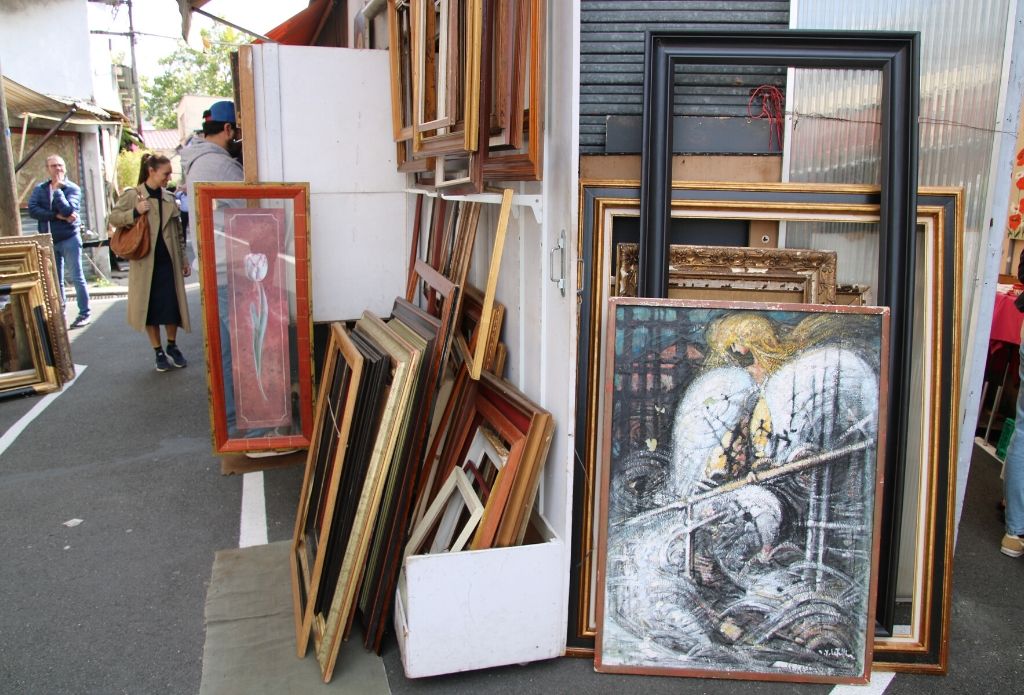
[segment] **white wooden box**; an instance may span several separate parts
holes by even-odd
[[[411,556],[405,560],[396,592],[394,622],[406,677],[417,678],[560,657],[565,650],[564,544],[543,522],[540,526],[546,542],[516,547]]]

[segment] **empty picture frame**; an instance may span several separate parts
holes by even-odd
[[[472,486],[471,482],[462,468],[455,468],[451,472],[426,511],[425,515],[412,532],[403,557],[419,554],[430,533],[436,531],[429,553],[456,552],[464,549],[477,527],[484,513],[484,507]],[[463,511],[469,513],[461,527],[455,528]]]
[[[676,65],[751,65],[820,69],[879,70],[883,74],[880,112],[881,126],[881,174],[877,303],[890,308],[889,403],[885,459],[887,483],[897,489],[901,487],[908,422],[912,403],[909,389],[914,275],[917,178],[919,83],[921,37],[918,32],[818,31],[768,31],[763,32],[691,31],[648,31],[645,46],[640,212],[640,297],[665,297],[667,292],[669,239],[668,222],[672,198],[671,163],[672,159],[674,75]],[[882,561],[880,586],[885,593],[879,613],[882,624],[892,628],[891,592],[900,542],[898,499],[887,498],[883,504],[883,532],[887,556]]]
[[[344,542],[344,552],[336,586],[327,588],[334,593],[327,613],[313,623],[317,657],[325,683],[329,682],[333,675],[341,640],[347,639],[354,615],[357,596],[381,499],[390,468],[402,454],[399,445],[410,415],[414,385],[417,379],[421,354],[402,339],[378,317],[369,312],[365,312],[356,324],[355,331],[365,334],[386,353],[391,363],[391,380],[370,454],[365,477],[356,497],[337,501],[354,510],[350,532],[346,539],[332,539],[332,543]]]
[[[754,292],[768,302],[833,304],[836,298],[836,255],[834,251],[682,245],[672,244],[669,256],[669,298],[750,300]],[[634,243],[621,243],[616,246],[616,288],[618,296],[637,296],[638,245]]]
[[[298,657],[303,657],[307,649],[312,627],[314,610],[320,591],[330,533],[336,508],[338,487],[344,462],[363,369],[363,358],[341,323],[331,325],[331,334],[318,394],[312,444],[308,452],[291,548],[290,558]]]
[[[604,436],[610,464],[603,471],[598,584],[598,626],[594,668],[609,672],[814,682],[866,683],[870,676],[878,553],[886,388],[888,310],[884,308],[658,299],[610,299]],[[670,409],[672,417],[658,422],[652,414]]]
[[[488,363],[488,349],[493,347],[489,339],[492,333],[492,324],[497,320],[500,332],[500,317],[496,316],[494,309],[497,285],[510,218],[513,195],[512,189],[505,188],[502,193],[501,203],[490,260],[477,331],[478,337],[472,349],[472,356],[467,365],[471,379],[479,379],[482,371]]]
[[[528,41],[528,64],[524,67],[529,80],[524,84],[527,93],[522,101],[526,110],[522,115],[524,133],[520,144],[509,147],[487,146],[482,164],[483,177],[488,180],[542,180],[543,169],[544,125],[546,82],[546,68],[545,59],[547,0],[524,0],[527,4],[528,19],[522,26],[528,33],[528,37],[520,37],[519,41]]]
[[[431,0],[411,0],[413,29],[412,49],[415,62],[416,89],[414,93],[415,117],[412,140],[414,157],[431,157],[472,152],[477,148],[479,115],[482,47],[483,0],[439,0],[437,15]],[[430,74],[436,75],[433,104],[435,108],[431,111]]]
[[[309,447],[313,428],[311,283],[308,209],[309,187],[304,183],[200,183],[196,185],[199,254],[213,446],[216,453],[243,452]]]

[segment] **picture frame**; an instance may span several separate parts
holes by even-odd
[[[470,360],[466,363],[471,379],[479,379],[482,371],[488,362],[489,354],[493,360],[493,353],[488,351],[497,341],[498,335],[493,336],[492,325],[496,323],[500,334],[501,317],[495,315],[495,307],[497,286],[512,207],[513,189],[505,188],[502,192],[502,196],[484,292],[480,307],[480,316],[477,328],[478,337],[473,346]],[[468,255],[466,253],[465,274],[468,274]]]
[[[351,509],[352,520],[343,539],[333,538],[332,543],[343,543],[344,551],[336,586],[333,590],[328,613],[313,621],[315,647],[324,682],[331,681],[342,639],[347,639],[351,628],[358,591],[378,510],[390,467],[396,464],[402,453],[398,445],[411,413],[413,387],[418,375],[421,354],[388,327],[381,319],[370,312],[365,312],[353,329],[367,336],[384,351],[390,361],[391,380],[380,417],[362,484],[357,486],[358,493],[339,501]]]
[[[439,552],[457,552],[463,549],[472,537],[484,513],[484,507],[465,472],[462,468],[458,467],[453,469],[428,508],[423,518],[414,528],[404,553],[404,557],[420,553],[431,532],[436,534],[428,552],[432,554]],[[459,514],[463,510],[469,513],[460,529],[455,527]]]
[[[357,401],[363,366],[363,358],[341,323],[333,323],[317,399],[313,442],[308,452],[291,546],[290,559],[296,634],[297,657],[304,658],[312,632],[314,609],[319,596],[336,506],[338,489]]]
[[[197,233],[212,436],[214,453],[251,452],[310,447],[312,432],[312,331],[308,183],[201,183],[196,186]]]
[[[835,251],[817,251],[800,249],[746,248],[672,244],[669,255],[669,297],[699,299],[725,299],[733,292],[739,300],[753,292],[760,293],[768,302],[833,304],[837,300],[835,279],[837,258]],[[638,284],[638,265],[639,245],[625,241],[616,245],[616,290],[619,296],[636,296]]]
[[[495,300],[492,304],[492,316],[486,335],[482,330],[480,321],[483,313],[484,295],[480,290],[470,285],[466,285],[463,300],[461,328],[462,337],[466,340],[470,354],[476,354],[480,340],[484,342],[483,359],[483,369],[495,374],[498,364],[500,339],[506,308],[502,303]]]
[[[962,310],[957,301],[945,301],[929,305],[927,327],[919,309],[915,311],[915,334],[923,329],[925,337],[913,346],[912,365],[928,364],[928,369],[915,379],[914,397],[927,406],[912,422],[911,440],[932,442],[918,450],[908,449],[908,475],[900,487],[887,486],[884,504],[899,504],[906,545],[917,553],[912,559],[891,553],[896,578],[908,574],[915,577],[912,594],[913,618],[905,629],[885,621],[884,614],[905,613],[906,598],[897,599],[902,579],[885,586],[885,570],[879,580],[875,662],[887,670],[940,673],[947,667],[952,565],[952,513],[949,500],[954,498],[957,459],[956,432],[924,428],[926,422],[954,422],[959,400],[959,347],[962,334]],[[592,655],[594,578],[596,573],[593,539],[595,495],[587,482],[600,476],[593,428],[586,414],[598,412],[591,378],[601,361],[591,358],[603,348],[604,303],[613,287],[612,222],[622,216],[636,216],[639,206],[638,181],[583,181],[580,196],[581,299],[578,402],[589,406],[577,410],[577,454],[584,471],[574,479],[573,566],[580,569],[571,573],[568,652],[577,656]],[[674,215],[688,214],[721,217],[747,216],[751,219],[828,220],[861,223],[879,220],[878,188],[869,186],[835,186],[779,184],[728,184],[676,182],[673,189]],[[958,259],[963,237],[963,190],[928,187],[919,189],[918,221],[927,224],[929,238],[918,232],[916,297],[959,297],[963,271]],[[935,358],[924,361],[925,351],[935,350]],[[849,290],[863,296],[864,286]],[[883,565],[890,553],[882,552]]]
[[[402,493],[379,571],[379,579],[374,589],[374,598],[368,603],[369,611],[364,611],[365,628],[364,646],[379,654],[393,602],[410,516],[415,503],[415,491],[421,490],[426,472],[421,460],[429,435],[429,418],[419,417],[415,423],[409,461],[416,463],[410,475],[415,476],[402,487]],[[413,292],[405,298],[408,309],[414,309],[413,302],[422,285],[442,299],[437,308],[437,328],[433,351],[422,359],[427,379],[423,386],[423,412],[433,412],[443,367],[448,359],[456,326],[457,309],[461,300],[461,288],[420,258],[414,264]]]
[[[860,307],[611,297],[604,438],[612,462],[604,468],[599,548],[598,617],[595,669],[604,672],[810,682],[866,683],[870,677],[882,490],[887,367],[888,308]]]
[[[57,281],[52,238],[49,234],[32,234],[18,237],[0,238],[0,274],[37,273],[41,279],[47,332],[58,380],[62,384],[71,381],[76,375],[63,311],[59,285]]]
[[[875,31],[808,31],[789,30],[768,32],[648,31],[645,40],[640,211],[640,296],[650,297],[667,295],[668,216],[672,198],[671,170],[673,133],[672,107],[676,64],[751,65],[803,68],[879,70],[884,75],[880,106],[881,142],[877,303],[890,308],[889,387],[886,464],[886,480],[897,489],[901,489],[908,421],[911,409],[909,386],[914,275],[917,171],[921,36],[919,32]],[[879,613],[882,624],[891,630],[894,621],[892,589],[899,545],[897,500],[890,497],[883,502],[883,533],[888,543],[882,565],[884,598]]]
[[[412,50],[417,62],[414,72],[418,89],[414,94],[416,109],[412,140],[414,157],[442,157],[448,154],[468,153],[476,150],[481,92],[480,86],[483,18],[483,0],[439,0],[440,17],[437,47],[438,64],[435,91],[436,114],[430,114],[430,74],[435,41],[428,40],[435,18],[426,0],[411,0],[413,28]]]
[[[53,392],[61,388],[47,331],[42,284],[39,272],[3,274],[0,289],[0,399],[5,399]]]
[[[544,125],[546,82],[546,40],[547,0],[524,0],[528,5],[529,19],[524,24],[528,37],[520,36],[520,41],[526,40],[528,44],[527,64],[521,69],[529,75],[527,94],[522,99],[525,110],[522,114],[523,132],[519,143],[512,143],[506,148],[488,145],[482,163],[482,176],[487,180],[499,181],[506,180],[521,180],[540,181],[543,176]]]

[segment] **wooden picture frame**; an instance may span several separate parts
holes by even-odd
[[[479,379],[482,371],[488,363],[489,350],[491,346],[492,326],[497,319],[499,333],[501,318],[495,315],[495,298],[503,253],[510,219],[513,195],[512,189],[505,188],[503,192],[490,260],[478,326],[478,337],[472,349],[472,354],[467,366],[471,379]],[[465,267],[468,274],[468,261]],[[495,344],[498,336],[494,336]]]
[[[305,655],[312,629],[314,608],[318,599],[337,500],[338,487],[357,401],[363,366],[363,358],[341,323],[333,323],[317,400],[313,442],[308,453],[291,547],[290,558],[297,644],[297,655],[301,658]]]
[[[921,409],[910,430],[913,440],[932,442],[919,450],[907,449],[908,469],[930,477],[908,476],[899,489],[887,485],[885,498],[898,503],[906,520],[924,513],[907,545],[916,549],[912,631],[900,634],[882,621],[886,597],[891,595],[895,612],[897,585],[886,591],[884,571],[880,577],[875,661],[891,671],[944,672],[947,664],[952,568],[952,514],[957,458],[955,413],[959,402],[959,350],[963,317],[957,300],[931,304],[932,297],[958,297],[962,282],[963,190],[946,188],[920,188],[917,220],[928,223],[928,240],[917,253],[919,273],[915,295],[928,298],[928,328],[919,315],[915,319],[926,336],[913,347],[912,365],[923,364],[924,355],[936,351],[912,394],[929,407]],[[878,188],[867,186],[808,186],[788,184],[704,184],[676,182],[673,189],[674,213],[725,217],[766,213],[775,219],[868,222],[879,220]],[[608,182],[584,181],[580,190],[580,246],[586,272],[582,272],[578,398],[592,413],[598,407],[592,379],[600,361],[591,358],[602,350],[601,330],[592,327],[605,324],[603,305],[611,288],[612,219],[637,214],[639,203],[637,181]],[[569,654],[592,656],[593,624],[588,622],[596,570],[591,541],[598,495],[585,481],[600,477],[593,427],[583,411],[577,421],[577,454],[585,473],[574,480],[573,566],[581,569],[571,574]],[[923,428],[926,422],[952,422],[951,428]],[[906,560],[896,560],[896,575],[906,574]],[[863,287],[852,291],[862,295]]]
[[[482,16],[484,0],[440,0],[440,22],[437,59],[444,59],[444,65],[438,65],[434,99],[440,112],[430,114],[430,73],[433,63],[428,57],[435,49],[435,42],[427,39],[432,33],[434,14],[428,6],[429,0],[412,0],[413,35],[412,48],[416,63],[414,70],[417,89],[414,93],[415,117],[412,139],[414,157],[440,157],[447,154],[467,153],[476,150],[481,94]]]
[[[487,180],[542,180],[543,174],[544,125],[546,83],[546,64],[545,60],[547,0],[526,0],[529,17],[522,25],[526,30],[528,46],[528,65],[523,66],[529,74],[527,95],[521,100],[526,110],[519,116],[523,121],[523,134],[518,144],[513,143],[507,148],[487,146],[482,163],[482,175]],[[520,42],[524,39],[520,30]]]
[[[598,584],[598,630],[594,669],[605,672],[834,683],[867,683],[870,675],[883,477],[888,337],[888,308],[620,298],[610,299],[604,438],[612,462],[603,471]],[[656,417],[668,407],[674,411],[669,417]]]
[[[818,251],[799,249],[748,248],[680,245],[672,244],[669,256],[669,298],[728,299],[728,296],[710,296],[734,294],[737,300],[748,299],[751,293],[757,293],[767,302],[833,304],[836,300],[836,272],[837,256],[834,251]],[[616,291],[619,296],[636,296],[639,248],[636,243],[616,244]]]
[[[42,284],[39,272],[4,274],[0,279],[0,399],[49,393],[61,388],[48,335]]]
[[[309,447],[312,434],[312,331],[308,183],[200,183],[196,185],[199,260],[212,439],[215,453],[247,452]],[[254,382],[264,394],[264,379],[269,382],[273,398],[267,406],[253,394]],[[248,327],[252,340],[240,337],[240,328]],[[265,299],[244,298],[258,290]],[[262,264],[249,265],[249,259],[263,257]],[[235,378],[234,370],[253,378]],[[226,225],[233,227],[228,235]]]
[[[328,613],[313,621],[314,640],[324,682],[329,682],[333,675],[341,640],[347,638],[351,628],[358,591],[381,498],[390,467],[396,464],[402,453],[399,444],[411,413],[413,387],[418,376],[421,354],[390,329],[381,319],[369,312],[364,312],[353,330],[363,333],[384,351],[390,361],[391,377],[390,385],[382,410],[364,480],[356,496],[337,501],[352,508],[351,530],[345,539],[334,538],[331,543],[344,543],[344,555]]]
[[[395,564],[400,564],[400,551],[404,546],[408,524],[409,506],[413,497],[413,486],[420,472],[420,460],[423,444],[418,438],[420,430],[419,417],[414,416],[409,420],[404,434],[400,458],[397,465],[392,466],[384,495],[384,503],[378,515],[371,551],[360,592],[359,610],[364,630],[364,644],[367,649],[378,649],[386,624],[386,616],[389,605],[386,598],[387,588]],[[427,367],[438,339],[440,320],[426,314],[401,299],[396,299],[391,318],[388,322],[389,327],[417,349],[422,349],[421,365],[413,398],[414,413],[419,413],[424,407],[433,379]]]
[[[458,467],[453,469],[426,511],[424,517],[415,527],[406,546],[403,557],[419,554],[427,540],[430,533],[437,531],[429,553],[462,551],[473,535],[484,513],[484,506],[481,502],[464,470]],[[458,512],[463,509],[468,512],[468,517],[460,529],[455,529],[455,524],[458,520]],[[446,517],[450,527],[442,531]]]
[[[492,304],[492,317],[486,334],[483,333],[480,320],[483,313],[484,295],[479,289],[467,284],[463,298],[461,325],[461,335],[466,340],[469,354],[474,354],[478,349],[478,343],[482,340],[484,345],[483,358],[483,369],[500,376],[496,371],[498,365],[500,340],[506,308],[502,303],[495,300]]]
[[[384,549],[373,598],[367,602],[368,610],[363,611],[365,624],[364,647],[379,653],[393,602],[409,520],[415,500],[415,491],[421,490],[425,473],[422,458],[429,434],[429,417],[416,417],[409,461],[420,468],[410,471],[411,479],[402,485],[402,497],[398,502],[393,523]],[[421,283],[442,298],[440,305],[436,336],[432,353],[423,357],[423,368],[426,372],[421,401],[424,413],[433,413],[443,366],[447,361],[456,327],[457,311],[461,298],[461,288],[421,259],[417,259],[414,265],[415,282],[411,284],[414,290],[406,299],[410,307]]]

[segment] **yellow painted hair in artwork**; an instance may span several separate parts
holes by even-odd
[[[768,374],[772,373],[799,351],[826,341],[839,335],[840,325],[831,314],[815,314],[803,320],[783,337],[778,334],[776,324],[760,314],[739,312],[727,315],[711,323],[706,332],[707,345],[709,349],[705,364],[705,368],[713,368],[735,363],[732,354],[734,345],[739,345],[748,349],[759,366]]]

